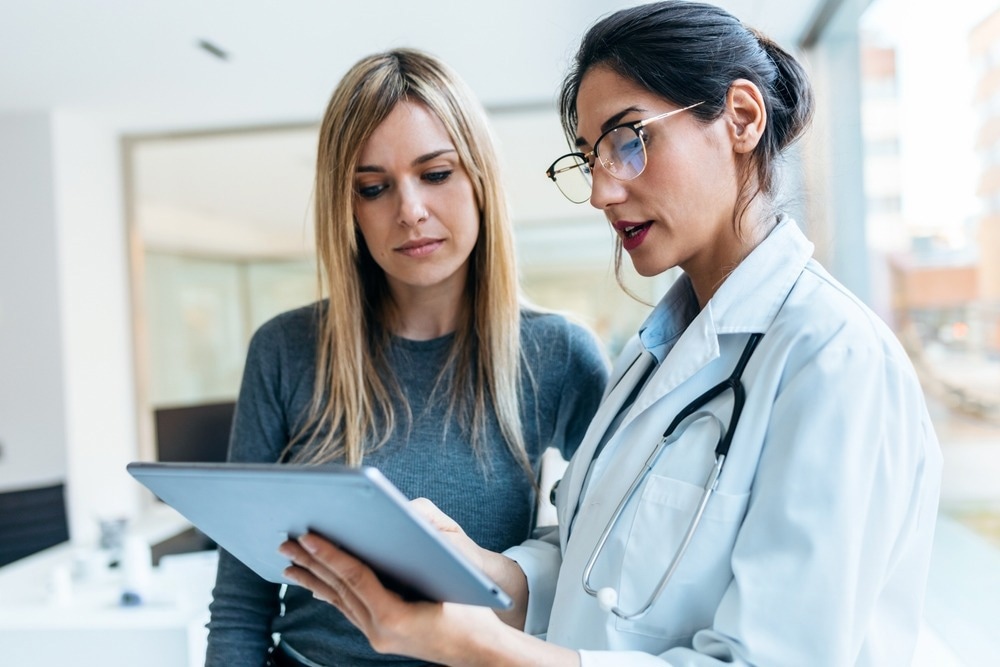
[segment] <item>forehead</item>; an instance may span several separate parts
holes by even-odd
[[[362,147],[359,160],[361,164],[382,164],[397,160],[408,161],[416,157],[432,152],[455,147],[444,125],[438,117],[423,103],[410,101],[400,101],[390,113],[375,129]]]
[[[639,113],[662,109],[668,102],[632,80],[622,76],[606,66],[595,66],[586,72],[581,81],[576,102],[577,117],[578,123],[577,134],[585,139],[595,140],[602,130],[602,125],[625,110],[632,109]]]

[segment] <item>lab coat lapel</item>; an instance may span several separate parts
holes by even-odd
[[[597,542],[601,533],[630,486],[641,473],[649,456],[659,443],[663,432],[683,405],[677,397],[665,400],[678,403],[670,406],[660,401],[670,392],[694,376],[719,355],[718,337],[709,309],[704,309],[686,330],[633,404],[614,437],[626,439],[619,443],[609,442],[608,447],[615,446],[614,455],[598,480],[590,482],[596,487],[589,501],[579,508],[579,518],[574,525],[573,540],[585,546],[584,551]],[[591,460],[580,456],[579,469],[574,475],[581,481],[572,488],[572,503],[567,509],[576,509],[583,477]],[[655,411],[651,419],[635,424],[649,410]],[[634,382],[629,382],[628,392],[634,386]]]
[[[634,403],[629,413],[621,425],[622,429],[627,428],[631,421],[655,404],[663,397],[697,374],[707,365],[718,357],[720,353],[718,335],[713,321],[711,308],[708,307],[701,312],[683,333]]]
[[[560,501],[557,508],[559,525],[566,528],[561,531],[561,539],[564,549],[569,527],[575,514],[581,491],[596,450],[611,423],[615,418],[636,384],[644,377],[649,367],[653,362],[651,355],[645,352],[639,344],[630,345],[632,354],[623,354],[623,358],[631,361],[615,374],[618,378],[602,402],[589,427],[585,436],[560,482]]]

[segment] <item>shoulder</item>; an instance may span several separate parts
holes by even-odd
[[[602,364],[606,364],[606,355],[603,345],[594,332],[582,322],[570,315],[524,307],[521,311],[521,331],[522,351],[530,358],[539,354],[548,358],[565,359],[566,356],[600,360]]]
[[[908,356],[896,336],[881,318],[815,261],[809,261],[793,287],[768,333],[769,343],[787,346],[790,357],[801,356],[803,364],[821,354],[842,359],[848,355],[857,363],[895,366],[908,373],[912,368]]]
[[[594,333],[582,322],[569,315],[556,312],[523,307],[521,311],[521,331],[522,341],[535,344],[542,343],[549,345],[557,343],[570,347],[600,347],[600,342]]]
[[[577,375],[581,373],[606,378],[608,362],[604,346],[591,329],[581,322],[568,315],[535,309],[521,308],[521,344],[523,359],[534,369],[549,369],[553,375],[562,377],[567,373]]]
[[[287,354],[295,355],[307,352],[311,354],[317,341],[319,328],[326,310],[325,301],[319,301],[312,304],[281,313],[264,322],[253,334],[250,344],[250,351],[279,350]]]

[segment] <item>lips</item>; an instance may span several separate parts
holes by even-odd
[[[626,251],[630,251],[640,246],[652,225],[652,221],[641,222],[625,221],[616,221],[612,225],[618,232],[622,240],[622,246]]]
[[[394,250],[409,257],[422,257],[431,254],[445,243],[442,239],[423,238],[408,241]]]

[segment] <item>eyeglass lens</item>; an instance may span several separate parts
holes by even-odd
[[[591,167],[583,157],[577,154],[564,156],[555,162],[552,167],[551,176],[564,196],[572,202],[577,203],[582,203],[588,200],[591,194]]]
[[[638,176],[644,169],[646,162],[646,156],[643,143],[638,131],[629,126],[615,128],[602,137],[596,151],[604,167],[610,171],[612,175],[621,180],[630,180]]]
[[[645,169],[646,159],[644,144],[637,130],[630,126],[621,126],[611,130],[598,140],[595,151],[603,167],[619,180],[630,180],[637,177]],[[552,166],[552,175],[561,192],[572,202],[581,203],[586,201],[590,198],[592,187],[591,165],[579,155],[570,154],[561,158]]]

